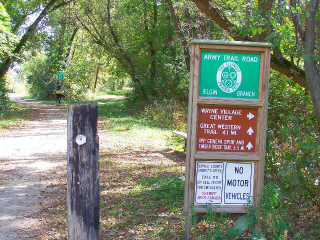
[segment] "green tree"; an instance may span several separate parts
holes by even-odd
[[[2,63],[5,58],[10,52],[15,42],[15,36],[12,34],[11,29],[10,22],[10,18],[6,10],[1,2],[0,3],[0,64]],[[4,79],[0,79],[0,110],[2,113],[8,108],[6,95],[7,91],[6,87],[6,83]]]
[[[27,1],[20,0],[18,1],[10,0],[8,1],[1,1],[2,5],[9,11],[7,11],[12,19],[13,19],[12,24],[12,33],[18,36],[19,32],[18,30],[25,30],[23,34],[17,41],[12,48],[9,53],[4,56],[0,65],[0,80],[4,78],[4,76],[7,72],[11,64],[16,61],[17,58],[27,43],[35,33],[38,26],[43,19],[51,12],[67,4],[67,2],[60,0],[40,1],[41,0]],[[38,15],[32,23],[25,29],[20,29],[23,28],[23,24],[30,20],[29,16],[30,16],[38,12]]]
[[[31,56],[29,61],[24,64],[24,73],[26,76],[29,87],[29,92],[33,97],[45,99],[51,98],[54,94],[53,90],[56,85],[54,80],[55,76],[51,69],[51,64],[49,64],[48,57],[40,53],[36,53],[35,56]]]
[[[220,27],[226,31],[232,39],[236,40],[255,41],[268,41],[273,43],[271,61],[272,68],[278,71],[309,90],[311,95],[316,115],[320,121],[320,61],[319,56],[320,46],[319,29],[315,26],[319,26],[320,16],[319,0],[303,1],[305,0],[278,1],[258,0],[260,1],[248,0],[239,2],[223,1],[197,0],[192,0],[201,12],[217,23]]]
[[[150,99],[153,97],[183,96],[185,92],[179,90],[178,86],[186,77],[187,72],[180,58],[184,56],[178,53],[182,49],[172,40],[172,27],[168,16],[167,6],[159,1],[147,1],[137,0],[115,1],[106,0],[102,1],[92,1],[79,2],[74,8],[74,14],[80,26],[88,32],[95,43],[103,47],[106,52],[109,56],[117,61],[119,70],[130,76],[135,91],[146,99]],[[176,53],[172,48],[177,48]]]
[[[80,27],[70,49],[70,54],[65,66],[65,73],[64,88],[65,88],[67,97],[73,99],[86,97],[88,92],[93,89],[96,81],[99,76],[99,71],[102,72],[107,56],[104,56],[104,51],[101,47],[90,41],[90,36],[82,29]]]
[[[197,8],[192,2],[188,1],[179,1],[165,0],[168,6],[168,9],[170,13],[174,28],[175,28],[175,32],[180,42],[183,47],[183,51],[186,65],[187,69],[190,69],[190,54],[189,49],[191,40],[196,38],[201,39],[216,39],[225,38],[225,34],[223,32],[212,20],[201,14]]]
[[[15,37],[13,33],[11,32],[10,17],[7,12],[2,3],[0,1],[0,63],[2,62],[5,57],[9,54],[15,42]]]

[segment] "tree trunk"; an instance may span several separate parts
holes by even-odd
[[[199,26],[200,34],[200,38],[203,39],[208,39],[208,36],[206,28],[206,21],[204,17],[203,17],[201,13],[197,16],[197,25]]]
[[[307,81],[310,91],[313,104],[317,119],[320,121],[320,72],[318,68],[317,69],[317,64],[314,58],[315,56],[315,51],[316,29],[316,22],[315,18],[318,8],[319,4],[319,0],[313,0],[308,3],[309,18],[307,18],[307,24],[305,34],[305,43],[304,41],[305,46],[304,65],[306,76]]]
[[[154,95],[154,96],[158,95],[155,82],[156,75],[157,71],[156,64],[156,55],[157,51],[154,46],[154,43],[153,36],[150,36],[150,33],[149,33],[147,39],[148,44],[149,48],[149,55],[151,60],[150,69],[150,81],[148,82],[149,94]],[[153,21],[151,25],[152,30],[156,27],[158,21],[158,17],[157,4],[156,0],[153,0]],[[148,12],[147,6],[145,4],[144,11],[144,18],[145,32],[149,32],[148,18],[147,14]]]
[[[9,69],[10,66],[12,62],[12,57],[10,57],[8,56],[0,66],[0,81],[3,81],[4,79],[5,74],[6,74]]]
[[[144,98],[148,100],[148,97],[145,90],[136,73],[136,69],[131,58],[129,53],[125,51],[121,45],[120,46],[120,41],[116,33],[113,28],[112,24],[111,23],[110,4],[110,0],[108,0],[107,5],[107,17],[106,22],[108,26],[110,33],[113,39],[114,44],[116,45],[121,55],[122,55],[126,62],[127,63],[122,65],[125,67],[126,65],[128,68],[128,72],[131,77],[132,81],[138,85],[141,92]],[[115,56],[118,60],[121,64],[120,58],[116,56]]]
[[[195,33],[196,32],[195,29],[194,24],[191,19],[190,13],[188,8],[186,7],[184,10],[184,18],[188,26],[187,30],[188,36],[190,39],[194,39]]]
[[[94,85],[93,92],[95,93],[98,80],[98,76],[100,67],[100,64],[98,63],[96,71],[96,73]]]
[[[192,0],[196,5],[201,12],[214,21],[232,37],[236,40],[241,41],[250,41],[254,40],[249,35],[245,36],[242,36],[235,25],[231,23],[225,15],[208,0]],[[294,63],[289,61],[281,55],[277,55],[273,54],[271,56],[271,67],[277,71],[285,75],[290,78],[301,86],[303,87],[307,87],[306,83],[305,72],[294,64]],[[265,39],[260,39],[263,40]]]
[[[183,47],[184,53],[185,62],[187,69],[190,69],[190,56],[189,47],[186,39],[185,38],[180,26],[181,26],[180,22],[174,10],[173,5],[171,0],[166,0],[169,7],[169,9],[171,16],[173,19],[174,25],[178,36]]]
[[[154,46],[153,39],[152,37],[149,42],[150,50],[151,63],[150,76],[152,84],[155,85],[156,71],[157,73],[156,64],[156,50]],[[153,7],[153,21],[152,26],[153,30],[156,26],[158,21],[157,0],[154,0]]]
[[[38,25],[43,18],[48,14],[49,10],[53,7],[55,3],[59,1],[60,0],[51,0],[45,7],[40,14],[36,19],[28,28],[26,32],[15,47],[11,54],[7,57],[1,65],[0,68],[0,80],[3,79],[15,57],[19,54],[26,43],[32,35]]]

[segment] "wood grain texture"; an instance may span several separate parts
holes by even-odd
[[[239,106],[256,107],[260,107],[264,105],[264,102],[260,100],[256,100],[254,99],[250,100],[246,99],[240,99],[228,98],[230,99],[222,98],[214,98],[214,99],[211,97],[198,97],[200,98],[196,101],[200,104],[214,105],[225,106]]]
[[[68,240],[99,240],[99,167],[98,163],[99,153],[99,141],[97,133],[97,106],[96,102],[91,104],[79,105],[69,105],[68,114],[68,130],[67,134],[68,148],[67,177],[67,195],[68,217]],[[78,145],[76,142],[76,137],[80,134],[86,136],[86,142],[82,145]]]
[[[191,237],[191,229],[192,221],[191,223],[192,212],[190,198],[190,187],[189,189],[190,174],[191,150],[191,140],[192,130],[191,126],[193,125],[192,122],[192,112],[193,92],[189,92],[188,113],[188,123],[187,144],[187,149],[186,160],[185,164],[186,170],[185,187],[184,192],[184,200],[185,222],[185,239],[190,239]],[[194,81],[193,80],[195,76],[194,77],[195,69],[194,71],[195,65],[195,45],[192,45],[191,50],[191,55],[190,76],[189,89],[193,89],[194,85]]]
[[[197,39],[190,41],[195,44],[213,44],[218,45],[237,46],[254,47],[271,47],[272,45],[271,43],[259,42],[238,41],[234,41],[218,40],[209,40]]]

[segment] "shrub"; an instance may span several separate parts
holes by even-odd
[[[5,80],[4,81],[0,80],[0,115],[1,119],[10,109],[10,105],[9,107],[7,95],[8,91],[6,87]]]
[[[260,206],[237,220],[231,215],[209,213],[206,218],[195,226],[196,232],[201,239],[274,239],[318,239],[320,235],[320,191],[320,186],[319,182],[320,170],[319,124],[314,115],[311,99],[306,90],[273,71],[271,75],[267,135],[264,196],[262,196]],[[244,226],[246,230],[242,232],[235,231],[236,224]],[[253,227],[258,224],[262,232],[256,232]]]
[[[146,106],[144,112],[145,117],[156,126],[164,128],[178,129],[181,131],[186,131],[187,113],[187,104],[180,103],[174,100],[168,100],[164,99],[166,100],[154,101],[153,103]]]

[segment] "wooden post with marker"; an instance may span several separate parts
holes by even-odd
[[[75,105],[69,105],[68,112],[68,135],[67,139],[68,143],[67,158],[67,197],[68,219],[68,240],[99,240],[99,167],[98,163],[99,151],[99,141],[97,133],[97,103],[91,104]]]

